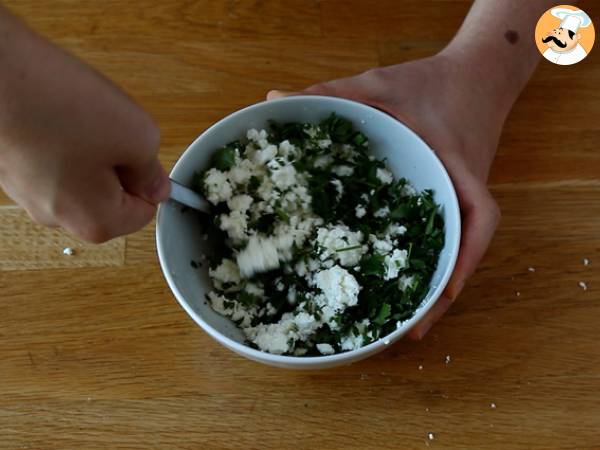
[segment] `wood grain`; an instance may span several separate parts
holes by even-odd
[[[94,245],[83,242],[71,236],[59,229],[44,228],[31,222],[28,216],[21,208],[14,206],[0,206],[0,261],[0,271],[90,267],[120,266],[125,263],[125,238],[121,237],[100,245]],[[72,255],[62,253],[67,248],[71,249]]]
[[[202,332],[176,303],[161,275],[155,256],[153,225],[104,249],[75,244],[65,235],[35,227],[16,208],[0,209],[0,268],[0,282],[0,449],[426,449],[600,449],[600,347],[596,336],[600,319],[600,90],[600,50],[595,49],[583,63],[564,69],[543,62],[507,121],[489,183],[504,212],[502,223],[487,257],[456,305],[422,342],[401,341],[383,353],[358,364],[329,371],[297,373],[258,365],[228,352]],[[161,160],[170,168],[184,149],[205,127],[237,108],[262,100],[269,88],[299,89],[318,81],[350,75],[379,64],[391,64],[436,53],[454,33],[471,2],[458,0],[398,1],[321,0],[137,1],[16,0],[4,2],[36,29],[92,64],[123,86],[159,120],[163,137]],[[65,245],[84,248],[79,258],[66,259],[60,252]],[[600,4],[584,0],[579,4],[594,18],[600,18]],[[0,204],[11,205],[10,200],[0,195]]]

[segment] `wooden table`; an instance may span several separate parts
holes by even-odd
[[[490,251],[458,303],[421,343],[405,341],[366,361],[335,370],[301,373],[266,367],[234,355],[204,334],[175,302],[158,268],[152,225],[133,235],[96,248],[33,225],[3,196],[0,215],[0,448],[5,449],[397,449],[429,447],[471,449],[600,449],[600,176],[600,48],[584,62],[566,69],[543,62],[507,122],[490,183],[503,211],[503,220]],[[152,1],[11,0],[5,3],[35,28],[78,55],[119,83],[159,120],[163,135],[162,162],[170,168],[182,151],[208,125],[240,107],[262,100],[269,88],[298,89],[318,81],[353,74],[377,65],[396,63],[436,52],[451,37],[469,8],[469,1],[378,0]],[[580,3],[600,25],[600,5],[589,0]],[[61,255],[65,246],[76,248],[74,257]]]

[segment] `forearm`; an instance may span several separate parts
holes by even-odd
[[[476,0],[458,33],[446,48],[440,53],[440,57],[451,59],[459,72],[459,76],[464,79],[483,96],[490,98],[501,109],[503,116],[507,114],[534,71],[540,59],[533,37],[537,21],[544,11],[553,6],[556,2],[552,0]]]

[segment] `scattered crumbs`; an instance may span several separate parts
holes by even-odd
[[[385,372],[381,372],[381,375],[384,376],[387,374]]]
[[[87,400],[88,402],[92,400],[91,397],[88,397]]]
[[[533,267],[529,267],[528,270],[530,272],[534,272],[537,270]]]
[[[520,297],[521,294],[520,291],[517,291],[516,294],[517,297]]]
[[[490,405],[491,410],[492,409],[496,409],[496,404],[492,402]]]
[[[444,358],[445,364],[449,364],[451,362],[451,358],[450,355],[446,355],[445,360]]]
[[[581,289],[585,291],[588,289],[586,288],[588,288],[586,283],[582,281],[581,280],[578,284]]]
[[[427,436],[429,440],[434,440],[435,438],[435,437],[433,433],[429,432]]]
[[[74,249],[69,247],[67,247],[62,250],[64,251],[62,251],[64,255],[73,256],[75,253]]]
[[[365,380],[369,378],[368,375],[369,374],[364,374],[364,373],[360,375],[360,379],[363,380]]]
[[[425,407],[425,411],[428,412],[431,410],[427,407],[426,409]]]
[[[584,266],[589,266],[590,262],[589,259],[585,258],[584,257],[582,261]]]
[[[423,370],[423,365],[419,365],[418,368],[418,370]]]

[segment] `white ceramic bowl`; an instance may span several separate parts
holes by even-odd
[[[180,206],[170,201],[161,205],[158,212],[156,232],[157,246],[161,268],[170,287],[182,307],[203,330],[226,347],[247,358],[274,366],[297,369],[321,369],[351,363],[375,354],[403,336],[433,305],[444,289],[452,272],[458,254],[460,239],[460,217],[458,201],[451,181],[442,164],[423,140],[403,124],[385,113],[363,104],[339,98],[319,96],[296,96],[252,105],[234,113],[217,122],[198,137],[183,154],[172,170],[171,178],[185,185],[189,185],[195,171],[206,168],[214,150],[236,139],[243,137],[249,128],[267,128],[269,119],[280,121],[318,122],[334,112],[352,121],[356,128],[368,135],[372,152],[379,158],[385,158],[395,177],[406,177],[417,190],[433,189],[436,202],[441,205],[445,223],[445,245],[440,255],[438,267],[433,276],[430,289],[422,305],[411,319],[393,333],[360,349],[334,355],[311,357],[279,356],[256,350],[244,344],[243,334],[232,321],[215,313],[205,301],[205,295],[211,288],[206,265],[199,270],[191,267],[190,261],[199,259],[208,244],[201,237],[197,216],[193,213],[182,214]]]

